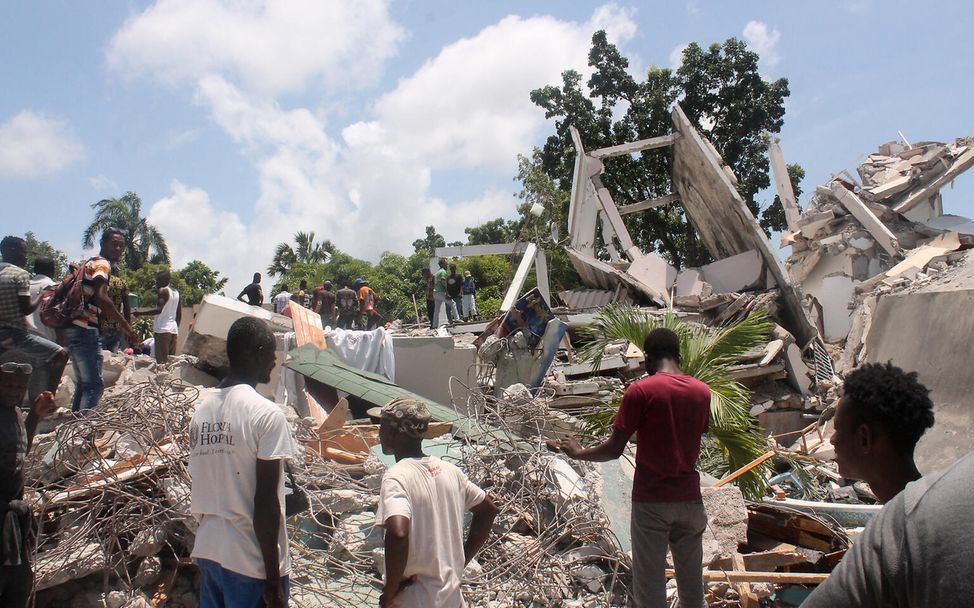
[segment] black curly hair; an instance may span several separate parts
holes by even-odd
[[[858,423],[876,424],[888,432],[899,452],[911,456],[917,443],[926,430],[934,425],[933,404],[929,396],[929,389],[919,382],[917,372],[907,372],[891,363],[868,363],[850,373],[844,381],[845,402]]]
[[[680,340],[678,335],[672,330],[665,328],[656,328],[649,332],[644,339],[643,351],[645,355],[656,359],[670,358],[680,362]]]

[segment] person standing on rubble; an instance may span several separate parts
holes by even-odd
[[[261,283],[262,277],[260,273],[254,273],[252,283],[246,286],[240,293],[236,299],[243,302],[246,296],[246,303],[253,306],[262,306],[264,301],[263,292],[260,283]]]
[[[156,316],[153,326],[154,352],[157,363],[165,364],[170,356],[175,354],[177,339],[181,317],[180,295],[178,291],[171,287],[171,273],[167,270],[161,270],[156,274],[157,302],[156,308],[144,311],[137,311],[135,316]]]
[[[19,352],[8,352],[0,356],[0,523],[0,606],[7,608],[27,608],[33,584],[33,574],[30,563],[36,529],[31,508],[23,499],[25,482],[24,469],[25,461],[39,422],[50,412],[54,404],[52,392],[43,391],[32,400],[30,411],[25,418],[20,408],[28,389],[33,370],[28,358]]]
[[[273,297],[274,309],[275,313],[279,314],[283,314],[285,310],[293,299],[293,296],[289,290],[288,284],[283,284],[279,293]]]
[[[612,436],[596,446],[584,449],[572,436],[548,444],[550,448],[563,451],[570,458],[600,462],[617,459],[623,454],[630,438],[637,434],[636,463],[632,495],[631,534],[632,538],[634,607],[639,608],[663,608],[667,606],[665,573],[667,548],[672,552],[681,608],[705,608],[702,572],[702,536],[707,526],[707,516],[703,506],[698,473],[695,468],[700,449],[702,435],[708,430],[711,394],[708,385],[680,371],[680,341],[677,333],[665,328],[656,328],[644,340],[645,369],[648,375],[628,387],[614,420]]]
[[[63,331],[78,384],[73,397],[72,412],[81,413],[97,407],[104,389],[102,374],[103,359],[99,331],[99,316],[103,315],[115,320],[130,344],[137,344],[141,341],[124,316],[115,306],[108,294],[108,285],[112,266],[120,261],[126,246],[125,234],[117,228],[108,228],[102,233],[99,255],[85,261],[82,282],[82,292],[84,312]]]
[[[27,244],[22,238],[9,236],[0,241],[0,255],[4,256],[0,267],[0,351],[20,351],[26,355],[38,373],[33,374],[28,398],[33,399],[44,390],[56,392],[68,359],[68,352],[56,343],[28,330],[27,317],[35,312],[39,304],[39,297],[31,297],[29,273],[23,268],[27,265]]]
[[[456,265],[452,264],[449,267],[450,273],[447,279],[447,301],[448,313],[451,322],[460,321],[460,307],[463,278],[458,272]]]
[[[420,400],[396,399],[382,408],[379,437],[383,453],[395,456],[396,464],[387,470],[383,476],[375,525],[384,528],[385,582],[380,600],[380,608],[461,608],[464,604],[460,588],[462,573],[487,540],[498,509],[482,489],[473,484],[457,466],[423,453],[422,443],[431,419],[430,411]],[[466,510],[473,513],[467,540],[463,541],[463,523]]]
[[[464,272],[464,276],[462,286],[462,314],[465,321],[477,316],[476,301],[476,282],[469,270]]]
[[[354,321],[358,313],[359,306],[356,292],[348,287],[346,283],[336,294],[336,299],[338,314],[338,326],[343,329],[349,330],[353,329]]]
[[[232,323],[227,336],[227,353],[231,370],[221,385],[204,396],[193,415],[189,429],[191,492],[191,512],[199,523],[192,554],[202,575],[199,608],[249,608],[259,606],[279,608],[287,605],[290,565],[285,519],[284,472],[285,460],[292,458],[294,450],[287,421],[282,408],[258,394],[256,384],[269,382],[275,363],[276,342],[269,325],[261,319],[245,317]]]
[[[434,282],[433,275],[429,268],[423,268],[422,275],[424,281],[426,300],[426,310],[431,329],[435,329],[434,320],[435,305],[434,288]]]
[[[848,479],[863,480],[869,484],[870,489],[881,502],[886,503],[899,493],[908,483],[920,479],[921,475],[914,461],[915,446],[926,430],[934,425],[933,405],[927,388],[919,382],[917,372],[908,373],[892,364],[868,363],[849,373],[843,384],[843,396],[838,403],[834,418],[835,432],[831,438],[840,475]]]
[[[30,280],[30,293],[31,301],[37,301],[43,291],[58,284],[54,279],[56,272],[54,260],[49,257],[39,257],[34,259],[33,274]],[[57,342],[56,330],[45,325],[40,318],[39,306],[26,319],[29,331],[53,342]]]
[[[439,268],[433,276],[434,311],[432,321],[432,325],[434,329],[440,327],[442,318],[441,315],[445,313],[449,322],[449,317],[447,299],[447,278],[448,276],[446,260],[440,259],[438,262]],[[447,309],[442,312],[441,309]]]
[[[323,327],[331,327],[335,325],[336,299],[335,293],[332,291],[333,285],[331,281],[326,280],[321,287],[317,288],[314,293],[312,305],[312,309],[320,315]]]
[[[356,281],[358,291],[357,295],[360,307],[360,329],[371,331],[380,324],[380,318],[375,306],[379,298],[378,294],[370,287],[367,279],[360,282]]]

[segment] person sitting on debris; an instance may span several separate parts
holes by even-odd
[[[189,431],[192,514],[199,522],[192,553],[202,575],[199,608],[226,608],[260,606],[279,608],[287,604],[290,564],[285,520],[284,461],[292,458],[294,449],[286,417],[281,408],[257,393],[255,385],[268,382],[276,360],[276,341],[268,323],[253,317],[244,317],[235,321],[228,331],[226,348],[230,368],[226,379],[201,400],[191,420]]]
[[[435,273],[433,278],[434,312],[432,320],[432,325],[434,329],[440,326],[443,319],[442,315],[446,315],[446,322],[450,321],[447,292],[447,278],[448,276],[446,260],[441,259],[438,261],[439,269]]]
[[[34,259],[33,274],[30,280],[30,293],[31,301],[38,301],[42,292],[58,283],[52,278],[57,274],[54,260],[49,257],[39,257]],[[40,307],[38,306],[31,315],[27,316],[26,320],[29,331],[53,342],[57,342],[56,330],[45,325],[40,318]]]
[[[358,313],[359,307],[356,292],[348,287],[348,285],[344,285],[336,294],[336,298],[338,314],[338,327],[348,330],[353,328],[354,321]]]
[[[451,264],[449,267],[450,273],[447,279],[447,300],[448,314],[451,322],[460,321],[459,305],[461,302],[461,294],[463,281],[463,277],[458,273],[456,265]]]
[[[153,326],[154,350],[156,361],[161,364],[166,363],[171,355],[175,354],[177,339],[181,317],[180,295],[178,291],[171,287],[171,273],[167,270],[160,270],[156,276],[157,298],[157,306],[153,309],[135,312],[136,316],[156,316]]]
[[[477,313],[475,296],[476,292],[476,282],[469,270],[464,272],[464,277],[462,285],[462,312],[464,320],[467,320],[476,317]]]
[[[802,608],[951,608],[967,605],[974,594],[974,577],[970,574],[974,559],[974,526],[971,522],[971,514],[974,510],[974,452],[963,457],[944,472],[925,476],[908,484],[884,506],[881,512],[872,520],[825,582],[818,586],[802,604]],[[876,388],[886,394],[886,387],[877,384]]]
[[[677,333],[665,328],[656,328],[644,339],[645,366],[648,376],[628,386],[614,420],[612,436],[595,447],[584,448],[571,436],[548,444],[551,449],[560,449],[570,458],[600,462],[620,458],[631,436],[637,435],[636,463],[632,495],[631,534],[632,538],[634,606],[638,608],[662,608],[667,606],[665,573],[667,548],[672,552],[681,607],[693,608],[704,607],[702,568],[702,536],[707,526],[707,517],[702,501],[699,478],[695,465],[699,455],[702,435],[708,430],[710,409],[710,389],[705,383],[680,371],[680,341]]]
[[[260,284],[262,279],[261,273],[254,273],[252,283],[246,286],[240,293],[236,299],[240,301],[245,301],[243,297],[247,297],[246,303],[253,306],[260,306],[263,304],[264,300],[262,289]]]
[[[81,413],[97,407],[104,389],[104,382],[102,376],[103,359],[100,339],[99,316],[103,315],[114,319],[130,344],[139,343],[139,338],[122,313],[116,307],[107,293],[112,264],[117,264],[121,259],[126,247],[126,235],[118,228],[108,228],[102,233],[99,255],[91,258],[84,263],[82,290],[84,312],[64,330],[64,334],[77,381],[77,387],[73,397],[72,412]]]
[[[396,464],[387,470],[383,476],[375,525],[385,528],[385,581],[379,607],[424,608],[458,608],[463,606],[460,584],[463,570],[485,543],[498,510],[484,491],[471,482],[461,470],[454,465],[423,453],[422,443],[431,419],[430,411],[420,400],[396,399],[382,409],[379,437],[383,453],[395,456]],[[463,541],[464,513],[469,510],[473,513],[467,540]]]
[[[33,400],[43,391],[56,392],[68,359],[68,352],[56,343],[28,330],[26,316],[34,313],[39,304],[39,297],[31,298],[30,277],[24,268],[27,264],[27,242],[18,237],[9,236],[0,241],[0,253],[4,257],[0,267],[0,351],[19,351],[26,355],[36,371],[31,378],[29,399]]]
[[[844,393],[837,406],[834,418],[835,431],[831,439],[840,474],[847,479],[863,480],[869,484],[871,490],[881,502],[887,502],[899,493],[908,483],[921,477],[914,460],[914,449],[924,432],[934,424],[933,405],[927,388],[919,382],[916,372],[907,372],[891,364],[870,363],[862,366],[847,375],[843,387]]]
[[[312,309],[320,315],[323,327],[331,327],[335,325],[336,303],[336,297],[334,292],[332,291],[333,285],[331,281],[325,280],[322,286],[315,290],[312,303]]]
[[[288,284],[283,284],[279,293],[273,297],[274,309],[277,314],[284,314],[285,309],[293,299],[293,296],[289,290]]]
[[[7,608],[27,608],[33,584],[33,574],[30,563],[36,529],[31,508],[24,500],[24,464],[39,422],[50,412],[54,404],[52,393],[44,390],[32,400],[30,410],[25,419],[20,407],[24,400],[31,379],[33,368],[26,356],[18,351],[0,354],[0,522],[0,606]]]

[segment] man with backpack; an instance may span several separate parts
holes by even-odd
[[[19,237],[7,236],[0,243],[0,255],[4,256],[0,267],[0,352],[20,351],[31,361],[32,369],[28,393],[31,402],[44,391],[56,392],[68,359],[67,351],[54,342],[29,331],[25,316],[32,314],[38,308],[39,298],[31,298],[29,273],[23,268],[27,265],[27,243]]]
[[[108,228],[103,232],[100,242],[100,254],[86,261],[76,274],[70,277],[72,284],[64,295],[66,300],[74,300],[80,295],[80,310],[78,314],[70,313],[71,318],[64,328],[64,334],[71,357],[77,383],[71,410],[77,414],[98,406],[104,387],[102,376],[102,357],[99,327],[99,314],[114,319],[130,343],[137,344],[141,341],[121,312],[115,306],[108,294],[108,286],[112,264],[120,261],[126,245],[124,233],[116,228]],[[64,291],[64,284],[56,294]]]

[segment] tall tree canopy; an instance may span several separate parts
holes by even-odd
[[[142,201],[136,193],[129,191],[120,198],[104,199],[90,205],[95,211],[95,218],[84,231],[82,244],[84,248],[94,248],[102,232],[108,228],[119,228],[125,233],[126,247],[121,264],[131,270],[137,270],[147,263],[162,264],[170,264],[170,255],[165,239],[160,231],[142,216]]]
[[[286,275],[297,263],[311,264],[324,262],[338,250],[330,240],[317,242],[315,232],[311,232],[297,232],[294,237],[294,247],[287,243],[278,244],[271,264],[268,268],[268,273],[272,276]]]
[[[583,76],[574,70],[563,71],[561,87],[549,85],[531,92],[531,100],[545,110],[547,118],[555,118],[556,132],[548,138],[539,156],[541,170],[563,191],[570,192],[575,153],[568,127],[575,125],[587,150],[671,133],[670,109],[678,100],[690,120],[707,136],[737,176],[739,191],[753,213],[760,215],[755,194],[770,185],[766,133],[778,133],[783,125],[784,101],[789,94],[787,79],[765,81],[758,72],[758,55],[748,50],[745,43],[733,38],[705,49],[694,43],[684,49],[682,65],[675,71],[651,66],[641,82],[630,74],[628,61],[607,39],[604,31],[594,33],[588,63],[595,70],[583,87]],[[711,260],[678,204],[624,217],[634,241],[645,250],[657,250],[678,266],[697,266]],[[618,204],[630,204],[671,193],[671,149],[659,149],[607,159],[603,181]],[[766,230],[779,230],[784,226],[781,210],[765,210],[762,219]],[[567,206],[558,219],[562,232],[566,231]]]
[[[56,276],[50,278],[58,279],[66,272],[68,265],[68,260],[66,254],[62,251],[56,248],[47,241],[38,240],[36,236],[32,231],[28,231],[24,237],[27,244],[27,270],[33,272],[33,265],[35,260],[40,257],[50,257],[55,263]]]

